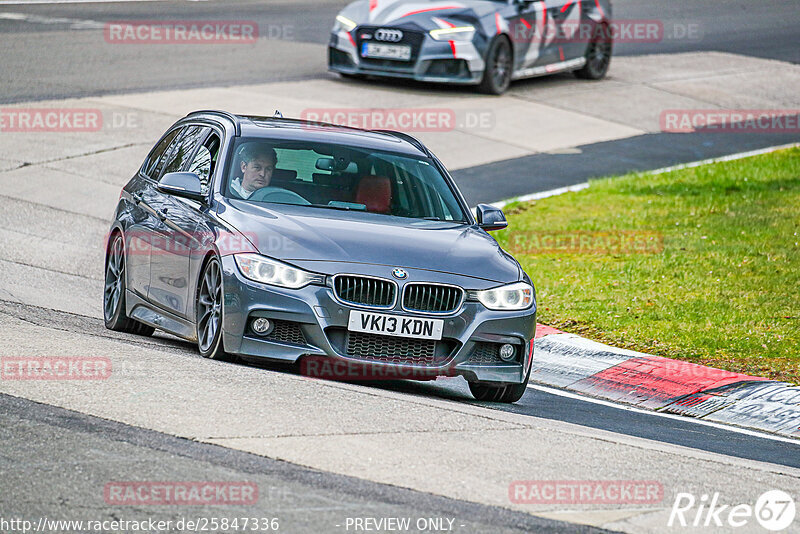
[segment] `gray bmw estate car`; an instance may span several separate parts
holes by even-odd
[[[601,79],[608,70],[612,51],[611,0],[356,0],[338,14],[329,41],[329,69],[345,76],[379,75],[433,82],[479,85],[481,91],[492,94],[503,93],[513,80],[573,70],[579,78]]]
[[[112,330],[149,335],[157,328],[197,343],[200,353],[207,358],[302,362],[304,358],[371,365],[371,369],[414,371],[409,377],[464,376],[477,399],[513,403],[523,395],[530,373],[537,310],[533,284],[517,262],[486,232],[507,226],[501,210],[478,204],[475,217],[440,161],[416,139],[399,132],[362,130],[274,117],[240,116],[218,111],[198,111],[178,121],[160,139],[120,195],[106,247],[104,309],[105,325]]]

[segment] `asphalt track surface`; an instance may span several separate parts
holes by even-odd
[[[453,529],[463,533],[482,532],[512,533],[533,532],[551,533],[568,532],[582,533],[605,532],[601,529],[566,524],[500,508],[454,500],[414,491],[302,468],[295,465],[213,445],[203,444],[54,407],[0,394],[0,443],[3,451],[0,468],[3,477],[2,516],[28,518],[36,522],[39,517],[81,520],[113,518],[133,520],[142,516],[140,509],[105,503],[103,491],[109,477],[119,480],[209,480],[248,481],[258,483],[260,500],[258,505],[220,508],[213,506],[152,506],[146,513],[149,520],[174,522],[203,518],[278,518],[282,529],[292,532],[319,532],[344,531],[347,518],[367,515],[375,517],[445,518],[452,521]]]
[[[466,382],[460,379],[429,382],[401,381],[361,382],[363,386],[373,388],[478,405],[493,409],[542,418],[563,421],[580,425],[721,454],[796,468],[800,468],[800,443],[793,440],[777,440],[766,434],[750,435],[737,432],[722,425],[710,426],[699,424],[690,418],[662,417],[657,414],[628,410],[625,406],[615,407],[563,396],[539,389],[530,388],[519,402],[510,406],[476,402],[469,392]],[[119,337],[114,333],[106,330],[100,320],[90,317],[0,301],[0,314],[6,314],[30,323],[63,331],[89,334],[101,337]],[[135,336],[125,336],[126,342],[144,347],[159,343],[167,350],[189,356],[196,356],[196,347],[192,344],[164,334],[153,338],[139,338]],[[295,367],[277,364],[239,363],[252,367],[290,374],[298,374]]]
[[[124,517],[126,511],[109,508],[97,490],[108,479],[187,480],[253,478],[262,490],[263,514],[278,514],[302,532],[337,530],[343,518],[354,515],[457,518],[463,532],[592,532],[589,527],[552,521],[499,507],[457,500],[308,468],[119,423],[7,395],[0,395],[0,507],[4,514],[31,516],[67,516],[75,510]],[[254,19],[264,28],[290,28],[290,43],[324,43],[332,17],[344,2],[292,2],[145,2],[86,4],[0,5],[0,72],[0,103],[124,92],[327,77],[322,60],[297,52],[290,61],[268,56],[275,43],[267,41],[252,49],[200,48],[174,58],[157,51],[95,45],[96,29],[73,29],[75,22],[157,18]],[[531,388],[516,406],[502,407],[474,402],[462,380],[428,382],[395,382],[360,385],[368,389],[479,407],[488,411],[503,411],[536,419],[570,423],[587,428],[774,465],[774,471],[800,467],[800,445],[685,420],[632,411]],[[497,200],[535,191],[512,180],[521,169],[535,169],[538,190],[584,182],[589,177],[653,168],[796,141],[795,135],[730,136],[700,132],[693,134],[652,134],[580,147],[578,153],[542,154],[460,170],[454,173],[468,199]],[[696,50],[719,50],[799,63],[798,8],[794,1],[726,2],[724,9],[709,2],[680,1],[667,4],[650,0],[616,2],[617,18],[652,19],[656,4],[662,20],[700,25],[704,34],[701,40],[677,40],[650,45],[620,45],[616,52],[629,55]],[[48,328],[53,332],[89,334],[99,338],[113,336],[88,310],[82,315],[0,300],[0,315]],[[166,351],[199,359],[193,346],[166,336],[145,340],[126,337],[124,343],[145,348],[156,344]],[[149,517],[207,516],[215,511],[197,508],[190,510],[146,510]],[[250,372],[294,374],[294,370],[267,365],[249,367]],[[521,82],[514,90],[530,90],[537,81]],[[485,184],[486,175],[498,176],[497,183]],[[26,14],[24,23],[7,14]],[[567,454],[564,462],[581,462]],[[3,280],[12,292],[14,280]],[[70,224],[66,211],[60,224]]]

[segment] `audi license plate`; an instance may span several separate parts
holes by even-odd
[[[361,53],[362,57],[382,59],[387,59],[403,61],[407,61],[411,59],[411,47],[408,45],[393,45],[367,42],[363,42]]]
[[[443,325],[444,321],[440,319],[419,318],[364,312],[352,310],[349,316],[348,330],[376,334],[403,337],[411,337],[421,339],[440,340],[442,336]]]

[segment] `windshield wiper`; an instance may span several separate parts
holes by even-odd
[[[339,205],[317,204],[309,204],[303,206],[310,207],[320,208],[327,209],[331,209],[345,211],[353,211],[366,212],[366,209],[356,208],[344,205]]]
[[[422,217],[423,220],[433,221],[444,222],[453,223],[464,224],[468,224],[468,222],[466,221],[454,220],[443,219],[438,217]]]

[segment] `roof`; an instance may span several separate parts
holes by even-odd
[[[427,150],[418,140],[404,133],[385,130],[368,130],[290,118],[249,115],[238,115],[223,111],[212,110],[190,112],[187,117],[210,115],[217,119],[225,119],[233,123],[236,129],[236,134],[247,137],[279,138],[288,141],[292,140],[347,145],[353,147],[404,153],[417,156],[427,156]]]

